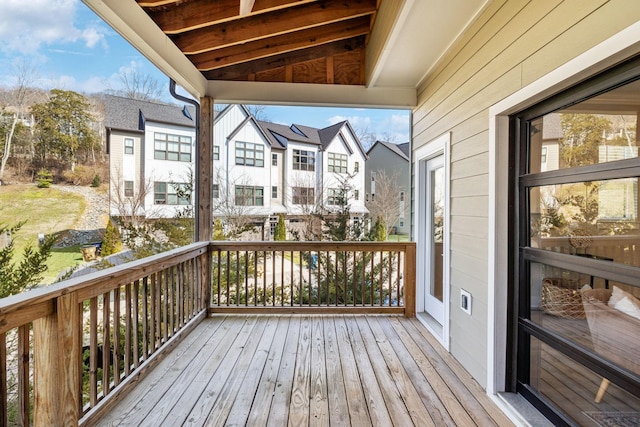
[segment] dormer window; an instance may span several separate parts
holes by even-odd
[[[297,126],[292,124],[290,128],[293,132],[297,134],[306,138],[307,137]]]

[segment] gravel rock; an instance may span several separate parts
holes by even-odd
[[[66,232],[61,235],[55,245],[55,247],[63,247],[86,244],[92,242],[101,241],[109,219],[109,201],[108,194],[91,187],[77,186],[70,186],[54,185],[56,189],[80,195],[84,197],[86,201],[86,208],[75,225],[73,229]]]

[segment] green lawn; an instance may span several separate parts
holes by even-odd
[[[388,235],[387,240],[389,242],[408,242],[409,240],[409,236],[407,235]]]
[[[82,196],[58,190],[54,188],[42,189],[38,188],[33,184],[20,184],[0,187],[0,224],[12,226],[24,220],[26,222],[15,236],[16,252],[19,260],[23,250],[28,244],[37,245],[39,232],[47,234],[71,229],[85,210],[86,204]],[[57,277],[59,272],[82,261],[82,257],[78,246],[55,250],[48,262],[49,270],[46,274],[44,282],[49,283]]]

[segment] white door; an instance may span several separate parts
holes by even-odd
[[[422,238],[424,242],[424,253],[423,265],[425,269],[423,277],[425,282],[424,303],[425,311],[443,326],[444,319],[444,293],[443,254],[445,207],[445,180],[444,155],[426,160],[422,169],[424,186],[424,204],[423,214],[424,227],[420,228],[425,232]]]

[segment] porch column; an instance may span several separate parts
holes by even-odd
[[[200,103],[199,144],[197,148],[197,153],[196,162],[198,162],[197,167],[196,188],[198,205],[195,210],[196,230],[196,241],[210,241],[212,237],[212,188],[213,166],[213,133],[212,129],[213,121],[213,99],[210,97],[201,97]]]
[[[205,96],[200,98],[200,111],[198,135],[199,143],[197,148],[196,167],[197,174],[196,181],[197,206],[194,207],[195,214],[196,240],[200,242],[212,240],[212,192],[213,170],[213,98]],[[200,282],[202,287],[201,302],[203,308],[208,310],[211,300],[212,266],[210,248],[199,260]]]

